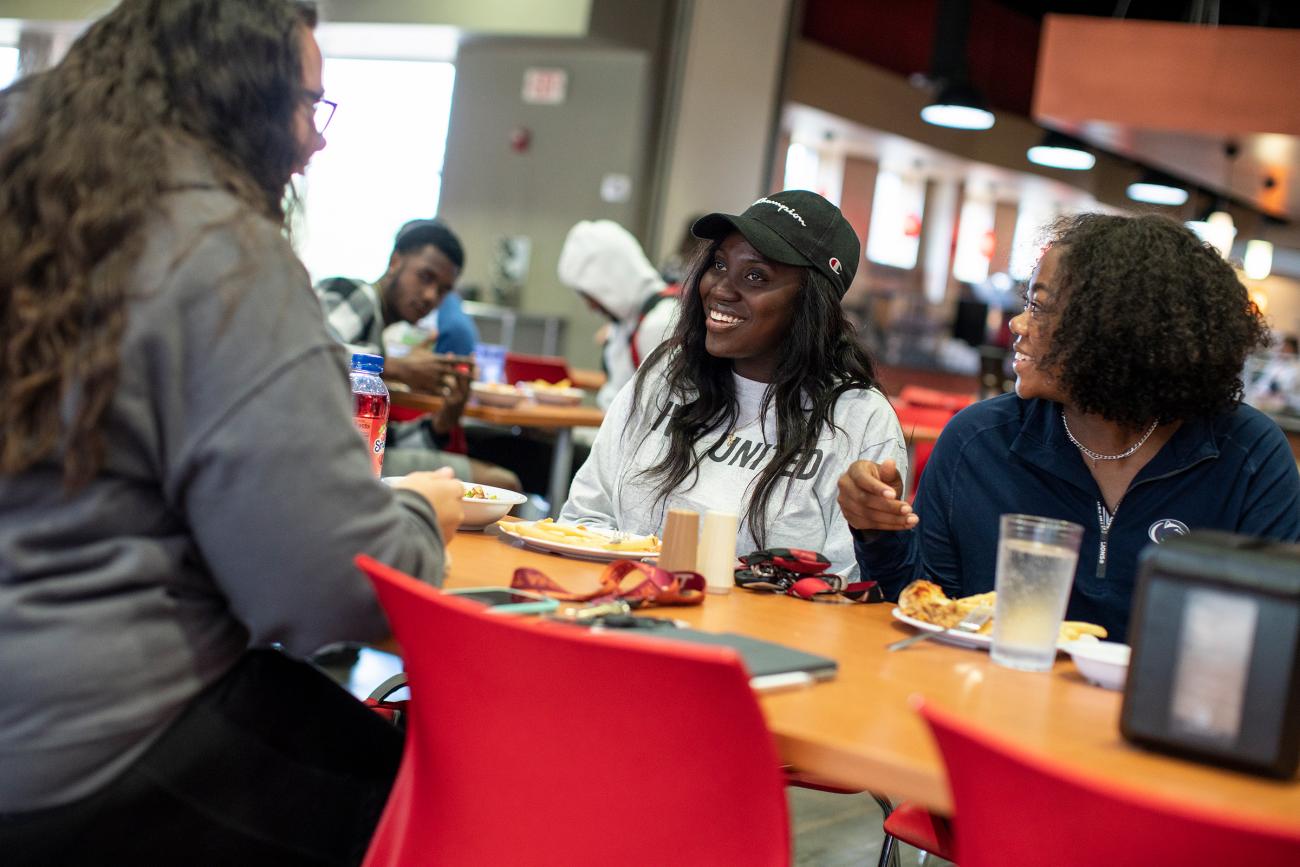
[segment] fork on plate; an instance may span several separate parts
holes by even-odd
[[[994,614],[994,609],[985,605],[972,610],[959,622],[952,629],[963,632],[978,633],[981,628]],[[946,630],[923,631],[918,634],[887,645],[885,650],[892,651],[903,649],[924,640],[942,635]]]

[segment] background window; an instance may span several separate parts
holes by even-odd
[[[0,46],[0,89],[6,88],[18,77],[19,51],[16,47],[8,46]]]
[[[375,279],[381,274],[391,252],[394,233],[407,219],[432,217],[437,214],[455,71],[453,63],[437,62],[326,58],[323,68],[326,97],[338,103],[338,109],[326,132],[327,147],[315,156],[300,186],[304,207],[295,224],[295,243],[314,281],[336,275]]]

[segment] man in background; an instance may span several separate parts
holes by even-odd
[[[460,479],[520,491],[518,476],[508,470],[447,449],[459,434],[460,418],[469,395],[472,358],[434,354],[425,341],[407,345],[400,338],[385,340],[386,331],[396,325],[412,326],[435,311],[452,290],[464,264],[464,250],[457,236],[439,220],[413,220],[399,229],[385,273],[371,284],[354,278],[334,277],[320,281],[315,288],[323,307],[329,332],[352,352],[385,356],[384,379],[407,385],[414,391],[443,397],[443,409],[430,418],[408,423],[390,423],[384,463],[385,474],[398,475],[450,465]]]

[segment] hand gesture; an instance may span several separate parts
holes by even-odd
[[[388,358],[385,365],[385,377],[404,383],[414,391],[432,396],[445,397],[452,388],[449,378],[463,377],[467,380],[473,376],[473,362],[457,356],[441,356],[425,351],[415,350],[404,356]]]
[[[854,462],[840,480],[838,502],[850,526],[856,529],[897,531],[915,527],[919,520],[903,497],[903,482],[893,458],[879,464],[865,460]]]
[[[457,370],[444,376],[441,394],[444,401],[443,408],[432,418],[432,424],[436,433],[445,434],[458,424],[463,411],[470,394],[470,374]]]
[[[412,490],[424,497],[434,511],[445,542],[449,542],[452,536],[464,519],[463,501],[464,489],[460,481],[456,480],[453,468],[445,467],[434,471],[417,472],[406,475],[393,483],[394,488]]]

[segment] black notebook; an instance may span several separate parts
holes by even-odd
[[[738,652],[750,676],[751,684],[755,689],[772,689],[789,686],[795,686],[834,678],[838,667],[835,660],[801,651],[781,644],[734,633],[713,633],[682,628],[635,632],[635,634],[653,638],[730,647]]]

